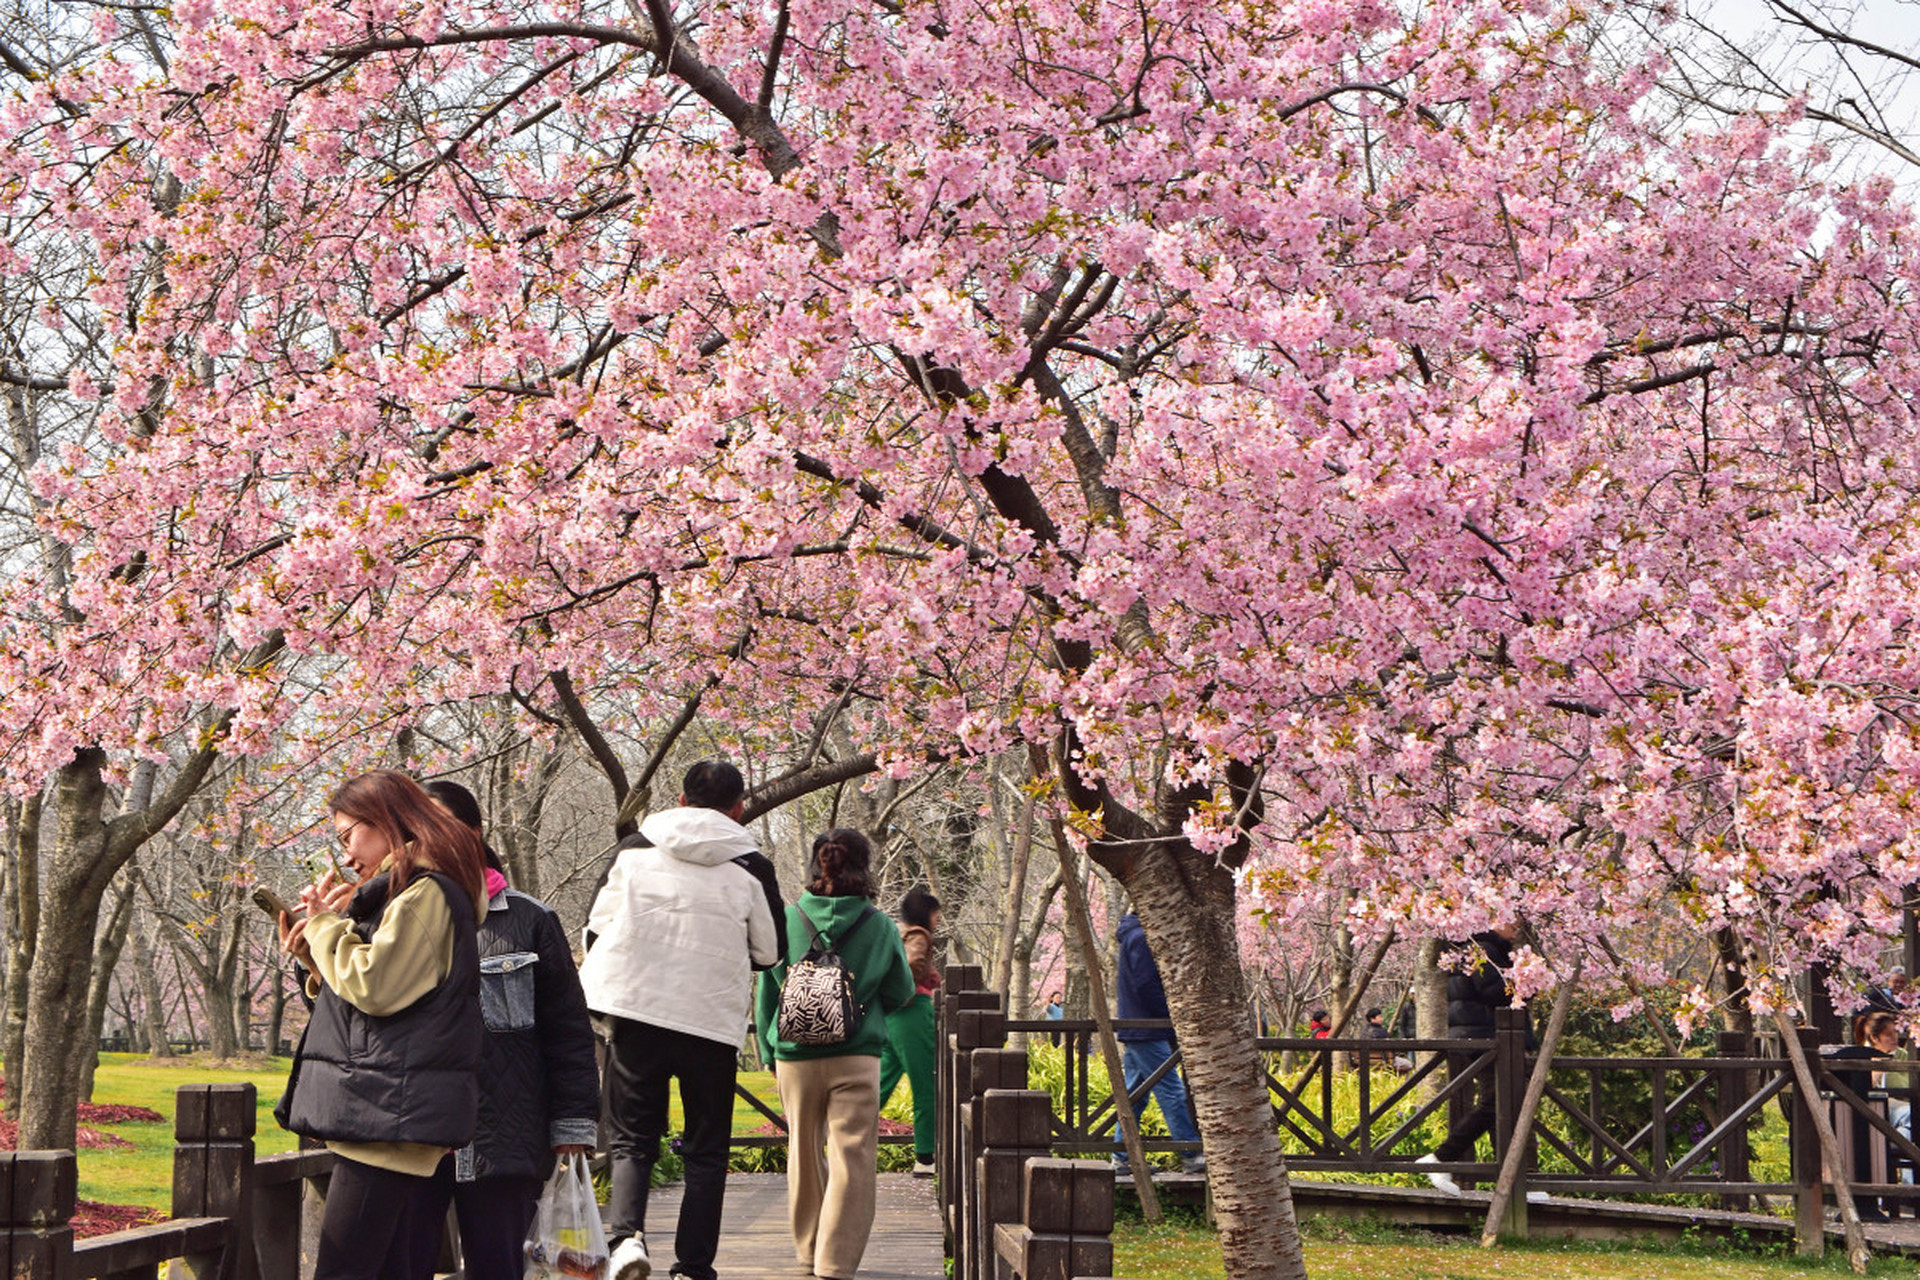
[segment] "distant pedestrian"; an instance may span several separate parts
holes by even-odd
[[[484,1043],[476,928],[486,900],[482,840],[433,802],[411,777],[381,769],[347,781],[329,799],[334,831],[358,880],[347,884],[331,869],[300,893],[305,918],[280,917],[281,945],[307,972],[303,990],[314,1002],[276,1118],[290,1131],[324,1141],[335,1156],[316,1252],[314,1280],[427,1280],[443,1224],[430,1212],[434,1172],[449,1151],[474,1138],[478,1104],[477,1072]]]
[[[1902,967],[1891,970],[1887,984],[1871,984],[1867,990],[1862,1012],[1881,1011],[1899,1014],[1905,1010],[1903,998],[1909,986],[1909,981]]]
[[[1116,986],[1116,1017],[1122,1020],[1168,1020],[1170,1013],[1162,981],[1137,913],[1127,912],[1118,924],[1119,959]],[[1114,1034],[1121,1043],[1124,1086],[1129,1095],[1172,1058],[1177,1044],[1170,1028],[1118,1029]],[[1200,1135],[1193,1117],[1183,1076],[1170,1068],[1151,1089],[1151,1096],[1158,1101],[1171,1137],[1178,1142],[1200,1142]],[[1182,1155],[1182,1167],[1189,1173],[1206,1172],[1206,1155],[1197,1152]],[[1115,1157],[1115,1170],[1124,1176],[1130,1172],[1130,1162],[1124,1150]],[[1144,1095],[1131,1104],[1136,1118],[1142,1116],[1148,1101]]]
[[[1310,1014],[1309,1033],[1312,1039],[1328,1039],[1331,1034],[1331,1028],[1330,1015],[1326,1009],[1317,1009]]]
[[[914,1176],[933,1177],[938,1110],[936,1077],[937,1053],[933,996],[942,981],[934,960],[934,938],[941,926],[940,901],[924,887],[914,886],[904,897],[899,908],[902,942],[915,983],[915,996],[902,1008],[888,1015],[888,1041],[880,1059],[879,1106],[884,1109],[903,1074],[908,1080],[912,1095],[915,1160]]]
[[[589,1008],[607,1017],[611,1035],[602,1089],[612,1169],[609,1205],[610,1280],[644,1280],[653,1268],[644,1233],[650,1181],[668,1125],[668,1082],[677,1080],[685,1117],[681,1148],[684,1181],[672,1271],[695,1280],[713,1280],[720,1236],[738,1059],[751,995],[751,970],[777,960],[778,935],[768,899],[778,894],[756,870],[757,841],[744,825],[745,783],[739,770],[725,761],[702,761],[686,771],[679,806],[651,814],[622,845],[588,919],[589,947],[580,973]]]
[[[600,1110],[598,1073],[586,1003],[564,929],[551,907],[508,886],[499,858],[486,847],[487,913],[478,928],[481,1004],[487,1031],[479,1076],[479,1121],[474,1140],[441,1162],[428,1208],[432,1222],[443,1222],[449,1199],[457,1215],[464,1275],[470,1280],[520,1280],[526,1269],[524,1247],[540,1192],[558,1157],[592,1154]],[[425,790],[452,816],[479,835],[483,823],[478,803],[466,788],[447,779],[426,783]]]
[[[1044,1011],[1044,1019],[1052,1021],[1062,1021],[1064,1016],[1063,994],[1057,991],[1049,995]],[[1063,1043],[1063,1034],[1059,1032],[1051,1032],[1048,1037],[1051,1044],[1058,1046]]]
[[[821,1280],[849,1280],[857,1271],[871,1232],[875,1213],[880,1057],[888,1041],[890,1017],[915,997],[915,980],[899,933],[872,907],[871,849],[864,835],[844,827],[823,833],[813,843],[807,888],[797,904],[788,908],[788,952],[782,963],[760,977],[756,1008],[763,1059],[772,1061],[788,1129],[789,1221],[799,1264]],[[779,1037],[776,1023],[781,990],[791,965],[817,945],[832,947],[853,977],[854,997],[864,1014],[845,1041],[830,1045],[799,1045]]]
[[[1389,1030],[1384,1024],[1382,1010],[1376,1007],[1368,1009],[1365,1014],[1365,1038],[1372,1039],[1389,1039]]]
[[[1519,933],[1516,925],[1507,925],[1475,935],[1471,942],[1477,946],[1478,962],[1447,977],[1449,1039],[1493,1040],[1496,1010],[1507,1007],[1509,1000],[1507,972],[1512,966],[1512,943]],[[1423,1165],[1471,1160],[1478,1139],[1492,1130],[1495,1118],[1495,1072],[1485,1069],[1475,1078],[1472,1108],[1451,1128],[1438,1148],[1416,1161]],[[1452,1174],[1443,1170],[1426,1173],[1434,1188],[1455,1196],[1463,1194]],[[1478,1055],[1472,1052],[1449,1053],[1449,1073],[1456,1076],[1470,1068]],[[1529,1049],[1533,1038],[1529,1030]]]

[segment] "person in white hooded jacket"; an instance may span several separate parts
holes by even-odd
[[[609,1208],[610,1280],[643,1280],[652,1270],[644,1234],[648,1188],[668,1121],[668,1082],[677,1078],[684,1109],[685,1186],[676,1233],[673,1275],[713,1280],[721,1220],[738,1051],[744,1037],[754,969],[773,965],[781,955],[771,903],[780,900],[770,864],[744,826],[745,781],[734,765],[705,760],[686,772],[680,806],[650,815],[622,846],[588,916],[588,949],[580,974],[589,1009],[606,1017],[610,1030],[603,1088],[612,1177]]]

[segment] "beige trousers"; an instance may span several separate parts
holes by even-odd
[[[788,1172],[790,1224],[798,1261],[818,1277],[849,1280],[858,1269],[875,1218],[879,1059],[875,1054],[776,1063],[776,1079],[789,1130]]]

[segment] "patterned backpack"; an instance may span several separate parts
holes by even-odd
[[[775,1029],[778,1037],[797,1046],[826,1047],[847,1042],[861,1025],[866,1011],[855,997],[853,974],[846,968],[836,946],[818,930],[802,910],[801,917],[813,935],[813,944],[801,959],[792,964],[780,993]],[[879,914],[870,904],[847,928],[840,942],[858,930],[868,917]]]

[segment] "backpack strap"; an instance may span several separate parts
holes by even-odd
[[[830,954],[837,955],[846,940],[854,935],[867,919],[878,914],[877,909],[869,903],[848,927],[837,944],[819,930],[804,910],[799,911],[800,916],[813,936],[814,944],[809,953]]]

